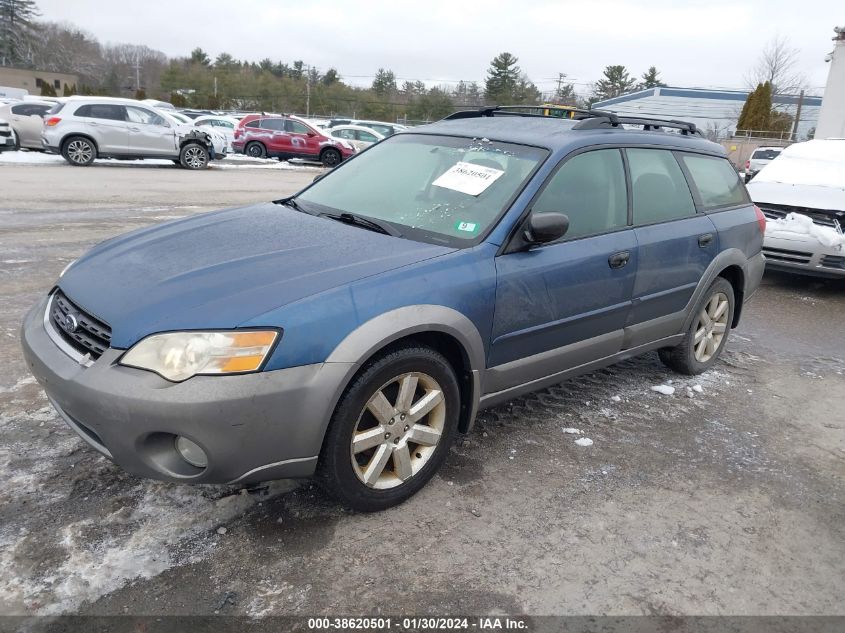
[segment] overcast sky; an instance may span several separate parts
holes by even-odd
[[[44,20],[72,22],[94,34],[102,42],[142,43],[172,56],[184,56],[199,45],[213,57],[224,51],[239,59],[303,60],[323,71],[334,66],[349,83],[368,84],[378,67],[392,68],[400,81],[421,79],[431,84],[461,80],[483,81],[490,59],[503,50],[517,55],[521,67],[541,90],[553,90],[558,72],[567,73],[580,93],[599,77],[606,64],[623,64],[637,77],[651,65],[656,65],[665,83],[675,86],[743,88],[745,75],[767,41],[777,35],[786,35],[800,52],[800,64],[813,91],[821,93],[828,74],[824,56],[832,49],[833,26],[845,24],[844,0],[641,0],[637,1],[611,0],[485,0],[477,2],[422,0],[399,2],[392,0],[205,0],[201,1],[136,0],[36,0]]]

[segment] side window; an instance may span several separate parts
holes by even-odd
[[[682,159],[693,180],[694,185],[698,191],[704,209],[711,209],[723,206],[736,205],[747,203],[747,199],[738,174],[726,159],[700,155],[682,154]]]
[[[283,131],[285,121],[282,119],[263,119],[260,126],[263,130],[264,129],[279,131]]]
[[[343,130],[338,130],[333,133],[333,136],[345,139],[354,139],[354,131],[346,129],[341,129]]]
[[[32,105],[29,114],[32,115],[37,115],[42,116],[46,114],[47,112],[51,110],[51,106],[45,105]]]
[[[286,127],[287,131],[297,134],[307,134],[312,131],[304,124],[298,121],[292,120],[287,120],[286,123],[287,123]]]
[[[28,104],[19,104],[11,107],[11,113],[22,116],[28,116],[33,113],[31,111],[31,106]]]
[[[87,104],[78,108],[75,113],[76,116],[101,119],[122,121],[126,120],[126,116],[124,106],[108,104]]]
[[[255,128],[259,128],[260,126],[261,120],[257,119],[256,119],[245,124],[244,127]]]
[[[165,124],[164,118],[148,110],[141,108],[130,106],[126,106],[127,116],[127,121],[138,124],[149,125],[156,125],[161,126]]]
[[[626,149],[630,170],[633,193],[633,215],[634,223],[640,225],[666,221],[684,217],[693,216],[696,212],[691,193],[680,167],[671,151],[650,149]]]
[[[232,129],[234,129],[235,125],[230,121],[222,120],[216,120],[215,123],[216,126]]]
[[[622,158],[619,149],[588,151],[567,160],[550,179],[533,206],[532,213],[559,212],[568,215],[570,222],[570,227],[563,240],[596,234],[627,226],[627,188]]]
[[[374,143],[378,141],[377,137],[372,134],[368,132],[362,131],[358,131],[358,136],[360,141],[370,142]]]

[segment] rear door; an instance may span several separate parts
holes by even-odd
[[[268,119],[263,119],[260,125],[261,130],[260,139],[266,144],[268,152],[272,155],[284,157],[292,155],[292,148],[289,135],[285,131],[285,119],[279,118],[270,118]]]
[[[128,124],[126,120],[126,110],[124,106],[111,103],[93,103],[83,105],[77,108],[74,114],[84,122],[85,132],[89,134],[96,142],[100,153],[124,155],[130,154]]]
[[[684,316],[683,312],[704,272],[718,252],[718,236],[715,226],[707,215],[697,212],[692,193],[675,152],[666,149],[630,148],[625,150],[630,172],[634,229],[639,251],[639,261],[633,295],[633,303],[628,322],[630,326],[641,325],[631,331],[627,346],[631,347],[677,333]]]
[[[491,368],[488,391],[497,391],[546,376],[615,353],[621,349],[624,326],[629,314],[637,267],[637,246],[634,230],[630,227],[626,180],[621,151],[617,149],[599,149],[581,153],[566,159],[546,183],[531,206],[531,213],[561,212],[570,216],[570,228],[561,240],[528,250],[501,255],[496,258],[497,288],[492,340],[488,364]]]
[[[135,106],[126,106],[129,135],[129,141],[131,153],[141,156],[175,156],[179,153],[174,129],[163,117],[148,109]]]

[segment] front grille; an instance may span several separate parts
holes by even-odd
[[[111,329],[107,324],[86,312],[67,298],[61,290],[57,290],[52,297],[50,307],[50,321],[60,336],[73,348],[83,354],[90,354],[91,358],[96,360],[110,347]]]
[[[758,204],[758,206],[768,219],[783,219],[790,213],[795,212],[810,217],[813,222],[818,225],[831,227],[835,228],[840,227],[845,227],[845,211],[827,211],[802,207],[786,205],[767,204]]]
[[[845,270],[845,256],[839,256],[827,255],[821,258],[820,264],[825,267],[840,269]]]
[[[770,260],[791,263],[809,264],[812,257],[812,253],[783,249],[767,247],[763,247],[763,253],[766,258]]]

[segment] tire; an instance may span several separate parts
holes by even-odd
[[[325,437],[317,469],[318,482],[341,503],[354,510],[366,512],[379,511],[402,503],[422,488],[440,467],[446,458],[457,430],[460,407],[460,392],[454,370],[441,354],[427,347],[409,345],[391,350],[367,364],[346,389],[336,408]],[[420,411],[418,420],[412,421],[412,410],[427,402],[431,406]],[[359,450],[355,451],[352,438],[356,436]],[[402,399],[403,386],[409,396]]]
[[[184,143],[180,151],[180,163],[183,168],[194,170],[204,169],[208,166],[210,158],[208,149],[203,145],[197,142]]]
[[[245,146],[244,150],[244,154],[251,157],[256,158],[265,158],[267,153],[265,147],[262,143],[258,142],[250,142]]]
[[[324,166],[329,168],[337,166],[342,160],[342,155],[337,149],[331,148],[326,148],[320,155],[320,160]]]
[[[693,318],[689,328],[681,342],[675,347],[658,350],[661,361],[670,368],[682,374],[697,375],[709,369],[718,359],[728,339],[735,309],[735,295],[733,287],[725,278],[717,277],[696,305]]]
[[[92,164],[97,155],[97,151],[95,145],[90,139],[80,136],[72,136],[65,140],[62,146],[62,155],[68,163],[74,166],[87,166]]]
[[[19,136],[12,129],[12,133],[14,141],[14,151],[20,151],[21,147]]]

